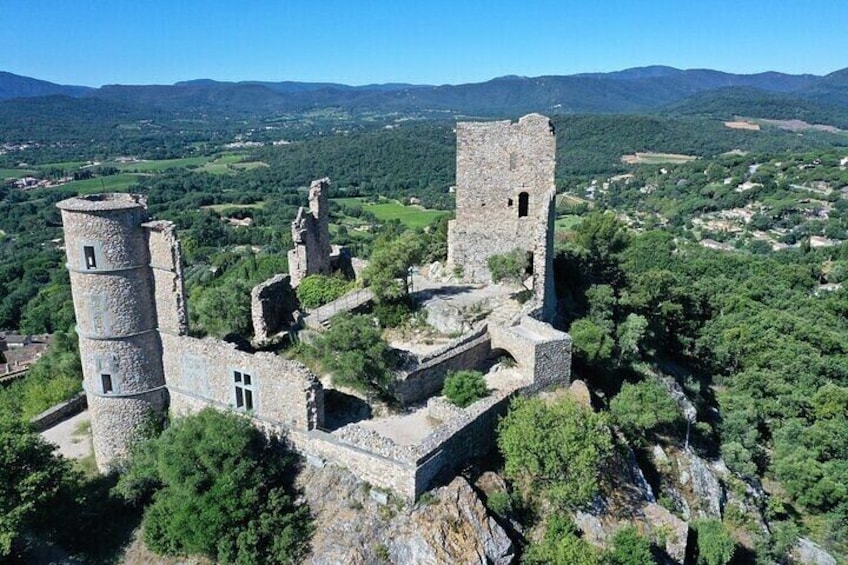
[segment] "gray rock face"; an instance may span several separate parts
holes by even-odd
[[[412,506],[404,505],[389,495],[387,504],[380,504],[370,496],[371,488],[343,469],[329,466],[319,470],[307,466],[301,472],[298,482],[319,526],[312,539],[311,553],[304,562],[314,564],[367,564],[387,562],[401,564],[491,564],[506,565],[514,562],[515,548],[506,533],[487,513],[485,507],[465,479],[458,477],[447,486],[434,490],[432,502]]]
[[[705,461],[693,453],[687,453],[689,471],[681,470],[680,483],[686,485],[691,481],[691,487],[696,496],[703,500],[702,511],[708,517],[721,518],[725,497],[724,489]]]
[[[797,543],[793,551],[793,557],[800,563],[804,565],[837,565],[836,559],[814,542],[806,538],[799,538]]]

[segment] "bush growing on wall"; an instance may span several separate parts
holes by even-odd
[[[315,274],[305,277],[299,284],[296,292],[298,300],[302,306],[308,309],[314,309],[330,302],[340,297],[353,288],[355,282],[351,281],[347,281],[339,277]]]
[[[482,372],[466,370],[465,371],[449,372],[443,387],[442,394],[452,403],[463,408],[488,395],[488,390]]]
[[[487,260],[487,265],[492,276],[493,282],[499,282],[503,281],[519,283],[525,278],[529,265],[529,258],[528,253],[520,249],[515,249],[507,253],[491,255]]]

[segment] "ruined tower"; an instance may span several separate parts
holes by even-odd
[[[163,332],[186,333],[185,305],[177,245],[172,226],[166,222],[142,223],[148,218],[145,203],[141,196],[125,194],[101,194],[67,199],[57,204],[61,211],[64,228],[66,254],[76,317],[85,391],[90,412],[96,462],[102,471],[127,454],[139,431],[150,424],[151,418],[165,413],[168,398],[164,379],[156,295],[161,294]]]
[[[457,122],[456,219],[449,222],[448,239],[448,265],[470,282],[486,283],[492,281],[486,260],[492,255],[508,253],[516,249],[526,252],[529,264],[526,275],[532,282],[532,288],[537,299],[543,307],[542,317],[550,320],[555,305],[552,268],[552,256],[556,193],[554,180],[556,139],[553,126],[547,117],[532,113],[516,121]]]
[[[296,218],[292,223],[292,236],[294,248],[288,252],[288,262],[292,288],[298,286],[301,280],[310,274],[329,274],[331,270],[330,256],[331,252],[329,230],[329,205],[328,194],[330,181],[328,177],[312,182],[309,191],[309,209],[299,208]]]

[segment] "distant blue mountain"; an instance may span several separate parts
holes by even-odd
[[[77,97],[83,96],[95,90],[89,87],[61,85],[50,82],[17,75],[8,72],[0,71],[0,100],[16,98],[62,95]]]
[[[143,112],[216,113],[232,116],[262,115],[327,107],[335,107],[353,111],[402,112],[437,112],[448,115],[509,116],[534,111],[556,114],[653,112],[669,108],[690,98],[713,92],[724,92],[732,103],[743,103],[746,96],[757,97],[756,92],[783,95],[757,107],[791,108],[795,99],[809,113],[816,114],[822,109],[848,107],[848,69],[821,76],[777,73],[735,74],[706,69],[682,70],[665,66],[648,66],[607,73],[587,73],[565,76],[526,77],[510,75],[479,83],[434,86],[395,83],[354,86],[328,82],[262,81],[227,82],[202,79],[180,82],[173,85],[109,85],[96,89],[60,85],[0,72],[0,100],[61,94],[68,96],[97,98]],[[691,106],[681,105],[679,111],[693,112],[700,108],[731,108],[700,96]]]

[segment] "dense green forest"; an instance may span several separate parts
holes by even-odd
[[[576,374],[590,382],[601,415],[594,426],[622,433],[647,470],[652,464],[645,451],[654,443],[687,444],[705,458],[721,457],[740,482],[763,494],[761,509],[775,535],[764,536],[748,523],[726,519],[721,528],[746,532],[754,541],[748,552],[763,562],[780,557],[784,540],[806,534],[840,557],[848,553],[848,362],[848,297],[839,284],[848,279],[848,207],[846,203],[848,139],[843,132],[789,132],[765,125],[758,131],[729,129],[719,119],[729,110],[706,99],[700,106],[676,107],[676,115],[556,115],[559,206],[556,267],[561,324],[574,338]],[[2,389],[0,407],[23,418],[78,390],[78,358],[74,349],[73,318],[57,202],[81,192],[95,192],[120,175],[132,175],[119,189],[146,194],[152,215],[177,223],[183,247],[192,326],[196,334],[243,335],[249,330],[248,292],[251,285],[287,268],[285,253],[291,246],[290,225],[312,179],[331,177],[331,229],[334,243],[350,245],[359,256],[369,256],[375,242],[422,237],[427,219],[414,226],[417,236],[402,236],[401,222],[377,218],[381,205],[401,209],[413,199],[432,217],[425,254],[429,261],[444,255],[445,221],[454,205],[449,188],[455,181],[455,140],[452,121],[404,121],[393,115],[358,121],[349,114],[311,111],[291,117],[196,121],[138,114],[120,101],[87,100],[63,137],[46,125],[70,110],[44,100],[40,113],[21,121],[19,141],[35,141],[34,147],[13,147],[0,156],[5,180],[0,185],[0,328],[57,335],[54,348],[33,369],[27,384]],[[687,437],[681,412],[658,385],[662,378],[677,381],[698,412]],[[519,415],[572,426],[575,409],[516,406]],[[625,164],[620,157],[638,152],[672,153],[695,157],[692,161]],[[61,186],[22,189],[14,183],[25,171],[39,178],[81,177]],[[576,552],[584,549],[568,521],[552,515],[549,531],[560,532]],[[563,547],[547,537],[528,552],[530,562],[543,562]],[[9,136],[10,121],[24,110],[12,101],[0,105],[0,136]],[[587,446],[602,457],[614,443],[603,431]],[[514,487],[540,485],[537,477],[507,472]],[[727,228],[718,214],[743,210],[751,216]],[[586,469],[576,499],[590,499],[592,469]],[[730,244],[726,251],[708,250],[697,244],[710,238]],[[546,484],[557,497],[570,498],[570,487]],[[750,102],[746,115],[775,115]],[[504,431],[503,452],[520,445]],[[244,140],[261,140],[262,146],[225,147]],[[116,161],[127,154],[144,160],[185,159],[181,161]],[[813,236],[829,238],[826,248],[810,245]],[[806,119],[819,122],[820,107],[810,107]],[[777,94],[761,107],[780,108]],[[80,168],[87,161],[100,161],[99,167]]]

